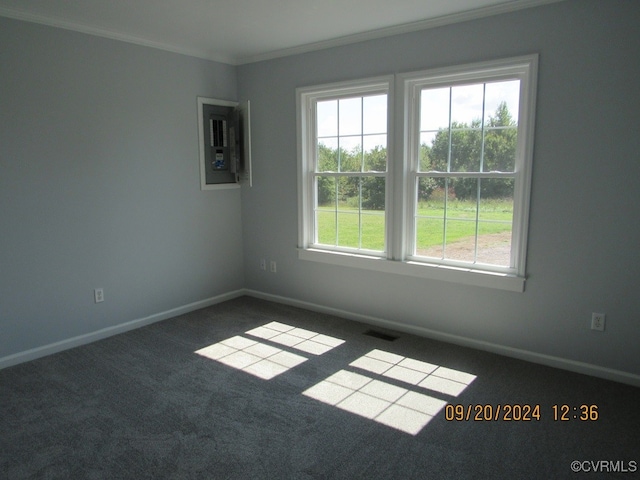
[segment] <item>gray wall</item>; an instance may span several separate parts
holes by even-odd
[[[0,18],[0,358],[152,316],[247,287],[257,291],[497,345],[640,374],[640,295],[636,292],[640,281],[640,204],[637,186],[640,176],[639,97],[636,90],[640,77],[639,2],[627,1],[570,0],[562,3],[440,28],[238,67],[228,66],[87,35]],[[526,292],[514,293],[306,262],[297,259],[297,182],[295,87],[524,54],[540,53],[538,101]],[[248,190],[199,191],[196,106],[196,95],[232,100],[252,99],[254,187]],[[607,331],[600,335],[587,329],[591,311],[607,312]],[[259,258],[278,260],[278,273],[260,271]],[[104,287],[106,302],[93,304],[93,288]]]
[[[640,104],[637,90],[640,79],[639,2],[630,1],[575,0],[425,31],[247,65],[238,68],[239,96],[252,101],[254,188],[242,192],[246,287],[257,291],[383,319],[511,348],[578,361],[640,375],[640,256],[637,251],[640,244],[638,183],[640,179]],[[528,279],[525,293],[514,293],[307,262],[297,259],[297,181],[295,87],[527,54],[540,53],[538,98],[528,256]],[[607,328],[603,334],[587,329],[593,311],[607,313]],[[259,270],[259,258],[277,259],[279,271],[275,274]]]
[[[240,190],[200,191],[197,116],[197,95],[236,101],[237,83],[235,67],[53,28],[0,18],[0,358],[140,319],[242,288],[243,284]],[[105,303],[93,303],[93,288],[104,287]]]

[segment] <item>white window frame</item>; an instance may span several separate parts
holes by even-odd
[[[415,180],[418,175],[418,160],[417,156],[419,141],[418,135],[420,120],[419,110],[420,92],[423,88],[442,87],[506,80],[520,80],[520,94],[518,124],[518,139],[514,172],[510,177],[514,179],[514,206],[512,230],[511,253],[512,265],[503,267],[486,265],[481,267],[488,272],[503,273],[524,278],[525,272],[526,246],[528,219],[532,152],[534,102],[535,89],[529,88],[537,57],[533,56],[509,59],[461,67],[433,70],[403,75],[405,109],[407,113],[407,121],[404,140],[408,148],[409,173],[406,190],[412,201],[408,203],[406,211],[407,218],[406,257],[409,261],[424,262],[428,261],[421,257],[411,255],[414,249],[415,229]],[[464,262],[441,260],[441,264],[464,268]],[[478,178],[484,175],[479,173]],[[449,177],[454,178],[455,174]]]
[[[524,291],[526,276],[526,259],[533,152],[538,54],[410,73],[359,81],[299,88],[297,92],[299,227],[298,250],[300,259],[402,275],[519,292]],[[518,120],[518,143],[516,155],[514,205],[512,239],[512,265],[506,268],[459,264],[409,255],[413,251],[414,193],[418,129],[416,91],[427,85],[447,85],[516,78],[520,80],[520,100]],[[310,104],[318,99],[334,96],[336,91],[358,94],[366,87],[376,85],[388,84],[388,170],[386,194],[386,254],[372,255],[365,252],[331,250],[313,244],[313,210],[315,199],[312,178],[315,125]]]
[[[298,124],[299,184],[299,234],[298,245],[302,250],[314,249],[341,254],[383,258],[389,249],[389,223],[388,219],[389,189],[390,182],[388,165],[386,173],[378,173],[374,176],[386,178],[385,199],[385,251],[377,251],[335,246],[319,245],[315,243],[316,229],[314,210],[316,206],[316,191],[314,184],[316,157],[317,133],[316,118],[316,105],[318,101],[379,94],[387,94],[387,151],[389,155],[389,145],[393,136],[390,130],[392,124],[389,119],[392,111],[392,90],[393,76],[387,76],[358,81],[342,82],[315,87],[297,88],[298,116]],[[367,176],[367,172],[360,174]]]

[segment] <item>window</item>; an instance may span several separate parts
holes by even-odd
[[[524,289],[529,197],[532,155],[537,55],[399,75],[395,85],[392,78],[298,89],[300,177],[300,258],[411,275],[520,291]],[[398,108],[393,110],[394,97]]]
[[[320,90],[312,89],[299,93],[304,110],[302,116],[304,135],[304,157],[303,180],[305,193],[302,200],[305,204],[302,219],[306,227],[303,231],[303,244],[337,252],[359,252],[364,254],[382,256],[386,250],[386,217],[387,171],[388,101],[389,79],[360,84],[341,84]]]

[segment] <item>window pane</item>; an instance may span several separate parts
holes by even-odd
[[[362,208],[366,210],[370,210],[385,211],[385,178],[379,177],[364,177],[361,179],[362,191]]]
[[[481,194],[479,216],[480,220],[500,220],[511,224],[513,217],[513,208],[514,180],[510,178],[501,179],[499,178],[482,179],[481,184]]]
[[[339,177],[336,179],[337,185],[337,198],[338,210],[345,211],[349,211],[358,210],[360,207],[360,179],[357,177]]]
[[[319,141],[317,148],[317,172],[334,172],[338,171],[338,140],[335,136],[334,138],[325,138]]]
[[[363,134],[386,134],[387,130],[387,94],[364,97],[363,100]]]
[[[338,117],[337,112],[338,104],[337,100],[331,100],[329,101],[319,101],[316,108],[317,114],[317,133],[318,137],[338,136]]]
[[[479,222],[478,229],[478,241],[477,262],[508,267],[510,266],[511,252],[512,235],[511,228],[500,233],[495,233],[495,223]]]
[[[359,236],[359,216],[357,211],[344,211],[338,213],[338,246],[354,248],[359,248],[360,239]]]
[[[335,246],[337,241],[336,236],[336,213],[337,212],[323,209],[317,211],[317,243],[327,245]]]
[[[319,176],[316,179],[316,195],[317,203],[315,225],[316,223],[316,242],[328,245],[336,245],[336,231],[337,207],[336,200],[337,196],[336,187],[336,179],[333,177]]]
[[[340,165],[339,172],[358,172],[362,171],[363,156],[362,155],[362,136],[349,136],[347,137],[340,137]]]
[[[451,88],[422,89],[421,93],[420,104],[420,138],[418,171],[447,171],[449,155],[450,98]]]
[[[490,125],[490,120],[497,110],[501,103],[505,103],[508,111],[516,126],[519,114],[519,104],[520,84],[520,80],[510,80],[510,81],[487,83],[485,93],[485,123]]]
[[[451,118],[452,126],[456,125],[469,127],[474,126],[480,126],[483,118],[484,84],[476,84],[451,87]]]
[[[464,211],[468,211],[472,208],[475,215],[476,208],[476,204],[478,193],[478,179],[474,178],[458,178],[449,180],[450,187],[452,191],[452,195],[455,199],[455,203],[452,202],[449,206],[461,212]],[[468,202],[472,202],[472,205],[469,205]],[[466,214],[464,218],[468,218]]]
[[[444,191],[445,179],[439,178],[433,178],[423,177],[418,179],[418,202],[420,207],[427,207],[420,203],[430,201],[433,202],[440,201],[440,199],[444,197]]]
[[[360,135],[362,132],[362,97],[343,99],[339,100],[339,136],[350,135]]]
[[[343,177],[337,179],[338,185],[338,196],[337,228],[338,246],[347,247],[358,248],[360,243],[360,223],[359,219],[360,205],[360,179],[357,177]]]
[[[416,255],[443,259],[443,246],[444,224],[441,219],[422,217],[416,218]]]
[[[451,158],[450,171],[455,172],[479,172],[481,163],[482,153],[482,131],[478,129],[465,129],[463,130],[453,130],[451,137]]]
[[[420,118],[420,131],[436,131],[440,129],[445,129],[449,127],[450,90],[450,88],[439,88],[437,89],[423,89],[421,93]]]
[[[385,226],[385,218],[384,211],[372,213],[363,213],[361,217],[362,225],[362,241],[361,248],[372,250],[384,250],[385,246],[384,242]]]
[[[451,260],[463,261],[468,262],[473,262],[475,257],[475,221],[466,221],[447,219],[445,230],[446,240],[444,258]]]
[[[418,255],[439,258],[443,258],[444,230],[445,208],[451,199],[452,195],[447,195],[445,187],[446,183],[445,179],[422,178],[418,178],[418,198],[416,212],[416,226],[415,253]]]
[[[445,215],[445,240],[444,258],[453,260],[473,262],[475,258],[476,236],[477,202],[478,179],[448,179],[449,193]]]
[[[515,165],[517,141],[517,126],[502,128],[489,128],[485,133],[484,157],[483,164],[483,171],[488,172],[494,171],[505,172],[513,172],[515,169]]]
[[[329,208],[335,210],[336,206],[337,193],[336,188],[336,178],[325,176],[318,176],[316,179],[317,207],[324,209]]]
[[[481,184],[481,195],[479,207],[478,243],[477,262],[485,263],[503,266],[510,266],[511,258],[512,227],[513,217],[513,195],[514,181],[510,179],[482,179]]]
[[[448,151],[448,130],[443,130],[440,132],[422,132],[420,135],[419,158],[419,171],[423,172],[432,171],[438,171],[442,172],[447,171]]]
[[[369,135],[363,137],[364,155],[364,166],[363,171],[368,171],[385,172],[387,169],[387,151],[386,147],[387,137],[386,135]]]
[[[360,248],[372,250],[378,250],[383,251],[385,247],[385,209],[386,179],[383,177],[361,177],[362,210],[361,221],[361,243]]]

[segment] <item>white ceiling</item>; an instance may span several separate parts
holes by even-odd
[[[404,32],[555,2],[561,0],[0,0],[0,15],[64,28],[236,65]]]

